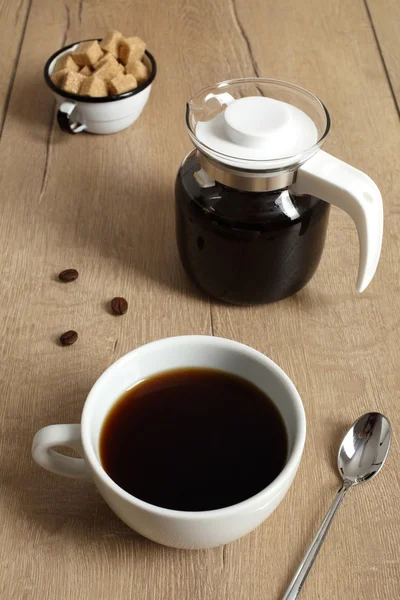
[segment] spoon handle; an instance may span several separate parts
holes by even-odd
[[[285,594],[281,600],[295,600],[298,596],[319,551],[325,538],[334,517],[346,493],[350,486],[345,483],[337,493],[313,541],[307,551],[303,560],[300,565]]]

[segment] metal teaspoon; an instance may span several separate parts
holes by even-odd
[[[282,600],[296,600],[325,538],[334,517],[348,489],[357,484],[371,479],[379,472],[387,457],[392,436],[390,422],[380,413],[371,412],[364,415],[355,421],[343,440],[338,453],[338,468],[343,479],[343,484],[336,496],[317,533],[287,590]]]

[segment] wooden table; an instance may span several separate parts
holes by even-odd
[[[304,599],[339,599],[396,600],[400,594],[400,444],[400,352],[400,208],[399,199],[400,5],[398,0],[209,0],[175,1],[1,0],[1,204],[0,235],[1,266],[0,457],[0,595],[3,600],[126,600],[279,600],[339,485],[335,462],[338,444],[351,422],[366,410],[382,410],[391,419],[395,436],[387,465],[377,480],[353,491],[343,505],[303,591]],[[278,510],[257,530],[232,545],[207,551],[178,551],[153,544],[133,533],[113,515],[90,483],[63,479],[41,470],[31,459],[30,446],[35,431],[50,423],[77,422],[87,393],[99,374],[122,354],[139,345],[161,337],[190,333],[218,335],[239,340],[260,350],[281,365],[297,385],[307,412],[308,434],[304,457],[294,485]],[[359,248],[354,226],[345,213],[333,209],[322,263],[311,283],[299,294],[278,304],[246,309],[218,304],[197,292],[186,279],[178,261],[174,235],[174,179],[179,163],[191,146],[184,127],[184,102],[202,86],[224,79],[255,75],[286,79],[314,91],[328,105],[334,124],[325,149],[372,175],[382,190],[386,220],[382,258],[374,281],[362,296],[354,291]],[[111,26],[143,37],[158,60],[159,71],[148,107],[133,128],[114,136],[66,135],[56,127],[54,100],[42,81],[42,68],[48,56],[64,44],[104,33]],[[111,317],[105,306],[114,295],[123,295],[130,301],[130,311],[122,318]],[[66,349],[56,345],[59,334],[70,328],[79,331],[79,343]],[[57,272],[72,266],[81,272],[78,282],[67,285],[57,283]]]

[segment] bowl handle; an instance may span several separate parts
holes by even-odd
[[[76,107],[76,103],[70,102],[65,102],[60,105],[57,114],[57,120],[60,128],[64,131],[70,134],[75,134],[80,133],[86,129],[86,125],[71,120],[72,113]]]
[[[74,458],[66,456],[52,449],[57,446],[64,446],[73,450],[82,456],[83,450],[81,440],[81,426],[78,424],[58,424],[45,427],[37,432],[34,438],[32,446],[32,455],[35,462],[45,469],[56,474],[79,479],[91,479],[88,467],[84,458]]]

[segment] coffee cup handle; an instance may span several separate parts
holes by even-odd
[[[64,131],[70,134],[75,134],[80,133],[86,129],[86,125],[71,120],[72,113],[76,107],[76,103],[70,102],[65,102],[60,105],[57,114],[57,120],[60,128]]]
[[[82,458],[76,458],[68,457],[54,450],[54,446],[64,446],[73,450],[83,455],[83,450],[81,440],[81,426],[78,424],[59,424],[47,426],[37,432],[33,440],[32,449],[32,455],[35,462],[45,469],[53,473],[64,476],[81,479],[91,479],[88,467],[86,461]]]

